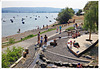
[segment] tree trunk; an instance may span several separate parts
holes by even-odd
[[[91,40],[91,31],[90,29],[89,36],[89,40]]]

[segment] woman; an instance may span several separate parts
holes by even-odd
[[[47,45],[48,38],[45,34],[44,40],[44,44]]]

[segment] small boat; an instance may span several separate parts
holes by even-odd
[[[40,18],[40,16],[37,17]]]
[[[56,20],[56,18],[53,19]]]
[[[46,18],[48,18],[47,15]]]
[[[22,24],[25,24],[25,22],[22,22]]]
[[[4,19],[3,22],[6,22]]]
[[[13,20],[11,19],[10,20],[13,24]]]
[[[49,22],[52,22],[50,19]]]
[[[25,20],[25,18],[21,18],[23,19],[21,21]]]
[[[14,19],[16,18],[14,17],[13,17]]]
[[[32,18],[31,16],[30,18]]]
[[[37,18],[34,19],[37,20]]]

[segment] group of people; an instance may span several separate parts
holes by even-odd
[[[43,29],[45,29],[45,26],[43,24]],[[46,25],[46,29],[48,29],[48,25]]]
[[[46,34],[43,39],[43,36],[40,36],[40,32],[39,30],[38,37],[38,44],[42,44],[40,45],[44,44],[47,45],[48,38]]]
[[[58,27],[57,25],[57,32],[55,33],[58,33],[58,29],[60,30],[60,34],[61,34],[62,26],[59,26],[59,28]]]
[[[74,42],[70,41],[70,48],[72,48],[72,43],[74,47],[79,48],[80,48],[79,42],[78,44],[74,39]]]
[[[80,32],[76,30],[76,32],[74,33],[72,33],[72,38],[78,38],[76,37],[80,36]]]

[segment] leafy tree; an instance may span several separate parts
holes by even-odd
[[[82,11],[80,8],[76,14],[78,17]]]
[[[97,30],[98,26],[98,5],[97,7],[96,3],[92,3],[92,4],[88,10],[86,11],[85,15],[84,24],[84,28],[88,30],[89,30],[89,40],[91,40],[91,32],[95,30]]]
[[[66,8],[61,10],[61,13],[60,11],[56,20],[59,21],[60,24],[64,24],[67,23],[67,22],[74,14],[75,13],[73,9],[71,8],[67,8],[69,7]]]
[[[91,10],[89,9],[93,6],[95,9],[92,10],[96,13],[94,13],[96,25],[97,25],[97,31],[98,29],[98,1],[90,1],[85,5],[84,10],[87,14],[88,10]]]

